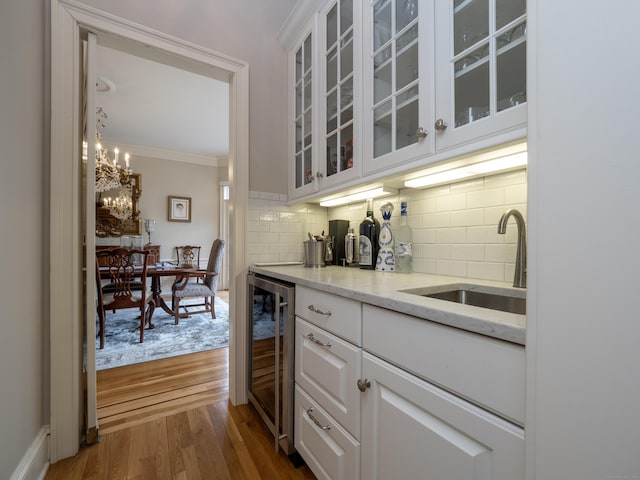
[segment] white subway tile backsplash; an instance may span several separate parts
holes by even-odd
[[[468,239],[469,243],[499,244],[503,244],[507,239],[506,235],[497,234],[497,223],[491,225],[474,227],[470,227],[467,229],[468,233]]]
[[[446,275],[462,277],[467,277],[467,262],[462,261],[440,260],[436,260],[436,273],[440,275]]]
[[[428,245],[423,245],[422,248],[423,254],[426,258],[437,259],[452,259],[452,245],[446,244],[430,244]],[[414,250],[414,259],[417,253]]]
[[[466,243],[466,227],[457,227],[455,228],[444,228],[436,230],[436,242],[442,244]]]
[[[450,212],[443,212],[439,213],[426,214],[422,216],[422,222],[423,228],[432,228],[449,227],[451,224],[450,216]]]
[[[468,277],[478,279],[498,281],[504,281],[504,264],[500,263],[480,262],[467,262],[467,273]]]
[[[449,212],[459,210],[464,210],[466,207],[466,194],[457,194],[439,198],[436,199],[436,211],[441,212]]]
[[[522,185],[514,185],[505,187],[505,204],[515,204],[519,203],[522,204],[527,202],[527,191],[526,184]]]
[[[485,245],[471,245],[465,244],[463,245],[451,245],[451,259],[456,260],[474,261],[481,262],[485,260]]]
[[[503,205],[505,197],[504,188],[492,188],[492,189],[469,192],[467,194],[468,203],[467,204],[469,208],[487,207],[492,206]]]
[[[465,209],[467,210],[462,210],[451,212],[450,223],[451,226],[474,226],[485,225],[485,209]]]
[[[489,244],[485,246],[486,258],[487,262],[499,262],[503,263],[514,262],[515,256],[516,258],[517,246],[514,244]]]
[[[400,200],[409,202],[407,222],[413,229],[413,270],[417,272],[510,282],[513,278],[517,236],[515,221],[510,220],[505,236],[497,233],[497,224],[503,212],[510,208],[517,208],[526,218],[527,180],[526,169],[422,190],[402,189],[397,196],[374,201],[374,215],[381,222],[380,204],[392,201],[395,208],[391,218],[392,230],[400,223]],[[357,234],[359,225],[366,213],[366,202],[328,209],[311,204],[286,205],[286,196],[250,191],[248,219],[249,238],[248,256],[250,262],[303,261],[303,241],[307,239],[307,231],[315,234],[328,233],[328,220],[346,219]]]

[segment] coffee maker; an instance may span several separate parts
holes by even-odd
[[[326,264],[339,265],[344,265],[343,261],[346,257],[344,239],[348,232],[349,224],[349,220],[329,220],[329,236],[334,239],[333,246],[333,257],[331,261]]]

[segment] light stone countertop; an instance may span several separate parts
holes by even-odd
[[[353,299],[365,303],[499,339],[525,346],[526,316],[483,308],[401,292],[400,290],[447,285],[480,285],[500,288],[523,295],[524,291],[512,287],[511,283],[478,280],[447,276],[416,273],[404,274],[366,270],[351,267],[329,266],[322,268],[307,268],[302,265],[277,265],[261,266],[251,265],[248,270],[259,274]]]

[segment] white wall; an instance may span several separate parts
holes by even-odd
[[[0,200],[1,245],[0,252],[0,302],[2,309],[0,344],[0,382],[2,388],[0,406],[0,478],[10,478],[28,448],[35,440],[48,415],[48,374],[45,370],[48,360],[45,313],[48,300],[47,256],[46,251],[48,231],[46,227],[48,182],[46,157],[48,137],[45,106],[48,101],[46,82],[45,48],[48,29],[45,23],[44,1],[26,0],[19,2],[3,2],[0,6],[0,57],[4,60],[0,72],[0,143],[1,147]]]
[[[529,60],[531,100],[529,115],[529,242],[530,248],[529,293],[534,300],[528,307],[527,349],[528,353],[527,469],[528,479],[640,479],[640,317],[637,298],[640,281],[640,176],[638,120],[640,97],[638,90],[638,23],[640,3],[618,0],[603,2],[536,0],[528,2],[530,35],[535,39]]]
[[[287,189],[287,126],[286,109],[287,103],[286,56],[279,44],[275,35],[293,7],[295,0],[279,0],[275,3],[261,0],[246,0],[238,1],[212,0],[205,2],[195,0],[162,2],[155,0],[80,0],[83,3],[143,25],[247,62],[250,70],[250,142],[249,149],[250,165],[249,188],[258,191],[286,193]]]

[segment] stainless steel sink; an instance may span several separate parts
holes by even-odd
[[[469,305],[517,314],[526,314],[526,291],[504,289],[478,285],[466,285],[454,285],[404,290],[402,292]]]

